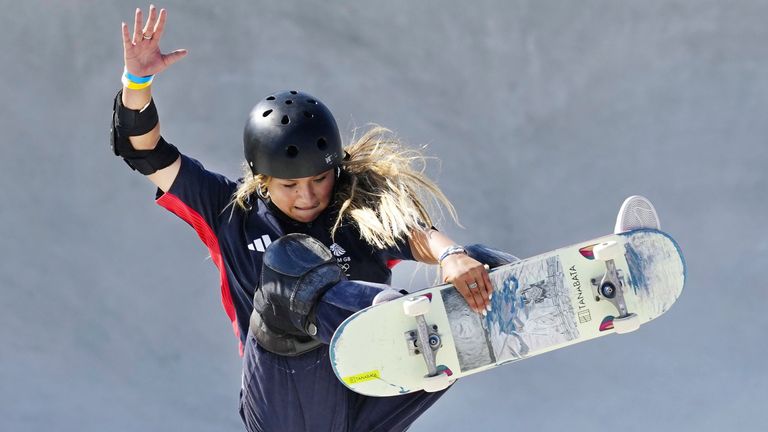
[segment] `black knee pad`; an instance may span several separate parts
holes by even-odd
[[[316,347],[312,338],[318,332],[311,318],[314,306],[323,294],[334,285],[345,278],[330,250],[318,240],[303,234],[289,234],[278,239],[268,247],[264,254],[260,286],[256,291],[254,297],[254,313],[251,319],[251,326],[260,343],[265,349],[285,355],[295,355]]]

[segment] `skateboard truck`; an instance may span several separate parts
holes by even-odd
[[[403,304],[403,308],[405,315],[415,318],[417,325],[416,329],[405,332],[405,338],[411,355],[422,355],[427,367],[427,374],[422,382],[423,389],[428,392],[436,392],[447,388],[453,381],[450,377],[450,371],[446,371],[442,365],[439,369],[436,360],[436,352],[443,345],[436,325],[428,325],[424,315],[429,311],[431,304],[431,297],[426,295],[407,299]]]
[[[628,312],[623,293],[624,289],[624,279],[622,270],[616,270],[615,261],[612,259],[605,262],[607,270],[600,280],[592,277],[591,282],[596,301],[607,300],[617,308],[620,316],[627,316]]]
[[[421,296],[408,300],[403,304],[405,314],[416,319],[417,329],[405,332],[406,340],[410,351],[412,355],[422,354],[428,370],[428,376],[434,376],[438,373],[437,368],[435,351],[441,346],[441,342],[436,325],[430,327],[426,322],[424,315],[429,311],[431,299],[425,296]]]
[[[423,344],[419,338],[418,329],[406,331],[405,334],[405,338],[411,355],[421,355],[421,348]],[[428,341],[428,345],[432,351],[436,351],[443,345],[439,334],[437,325],[427,325]],[[418,324],[418,317],[417,319],[417,326]]]
[[[595,259],[605,262],[606,268],[606,273],[600,278],[591,278],[592,290],[596,301],[606,300],[612,304],[618,310],[619,316],[613,318],[613,327],[617,333],[627,333],[635,330],[640,327],[639,318],[636,314],[629,312],[625,301],[624,292],[626,284],[624,275],[622,270],[616,268],[616,260],[624,255],[620,244],[615,241],[610,241],[596,245],[593,249]]]

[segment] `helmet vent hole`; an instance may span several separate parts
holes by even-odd
[[[317,103],[318,102],[312,99],[308,99],[307,102],[311,104],[315,104],[316,105]]]
[[[298,92],[296,91],[290,91],[290,93],[294,95],[298,94]]]
[[[323,150],[325,150],[327,147],[328,146],[326,140],[322,138],[321,138],[317,140],[317,145],[318,149]]]
[[[282,118],[281,123],[284,125],[286,125],[290,123],[290,120],[288,116],[286,115],[285,114]]]
[[[293,146],[289,146],[286,150],[286,155],[290,158],[294,158],[297,156],[298,156],[299,151],[297,147],[292,145]]]
[[[290,100],[286,100],[285,103],[286,105],[290,105],[294,102],[293,101],[289,99]]]
[[[269,101],[275,100],[275,97],[274,96],[270,96],[265,99],[267,100],[271,100]]]
[[[312,118],[314,117],[313,114],[307,111],[304,111],[303,113],[306,118]]]
[[[270,115],[270,114],[274,111],[270,109],[270,110],[265,111],[262,115],[264,116],[262,117],[266,117]]]

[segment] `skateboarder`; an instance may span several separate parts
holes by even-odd
[[[453,284],[477,314],[489,307],[490,282],[483,264],[497,266],[516,258],[478,246],[461,247],[433,227],[425,204],[433,199],[453,213],[451,205],[434,183],[413,166],[412,161],[423,162],[424,158],[412,149],[406,149],[383,128],[373,128],[344,149],[333,115],[319,100],[299,91],[276,92],[261,100],[253,109],[245,127],[244,144],[246,164],[244,178],[236,183],[207,169],[163,139],[151,91],[153,77],[186,55],[185,49],[162,55],[159,47],[168,14],[151,6],[145,25],[141,10],[136,10],[132,36],[125,22],[122,26],[125,65],[123,87],[114,100],[112,151],[158,186],[157,202],[195,228],[220,272],[222,301],[239,339],[244,359],[240,414],[248,430],[350,430],[404,430],[443,394],[422,392],[394,398],[368,398],[347,390],[336,378],[331,369],[326,345],[339,323],[357,310],[402,294],[389,286],[393,262],[406,259],[441,265],[443,280]]]

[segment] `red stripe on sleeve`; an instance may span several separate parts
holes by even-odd
[[[194,228],[199,237],[209,250],[212,260],[218,269],[220,274],[222,303],[226,313],[232,323],[234,332],[238,339],[240,341],[240,333],[234,306],[219,244],[218,239],[213,230],[199,213],[181,201],[177,196],[166,192],[156,200],[157,204],[165,208],[175,214]],[[242,342],[240,342],[239,349],[241,357],[243,355],[244,349]]]
[[[390,270],[391,269],[403,260],[398,259],[394,259],[392,260],[388,260],[387,262],[387,266]]]

